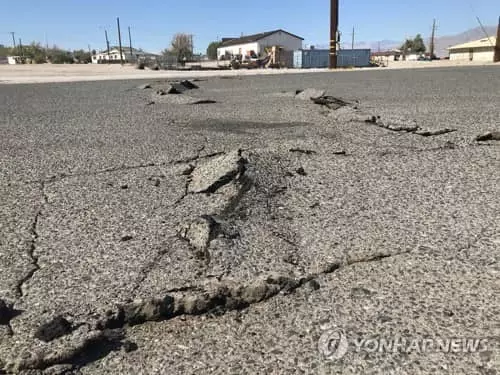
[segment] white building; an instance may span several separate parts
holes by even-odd
[[[118,47],[114,47],[109,50],[109,55],[107,51],[103,51],[97,54],[92,56],[92,63],[97,64],[101,64],[110,62],[117,63],[121,62],[120,55],[120,51]],[[144,58],[156,58],[156,55],[139,50],[133,48],[131,51],[129,47],[122,47],[122,57],[124,62],[128,63],[135,62],[139,59]]]
[[[8,56],[7,59],[7,61],[9,65],[13,65],[20,64],[22,59],[20,56]]]
[[[227,58],[233,55],[252,56],[264,56],[267,48],[274,46],[282,47],[286,51],[294,51],[302,48],[302,43],[304,39],[300,37],[280,29],[253,35],[245,36],[238,38],[224,38],[223,41],[218,49],[217,54],[219,60]]]
[[[491,37],[489,38],[485,38],[478,40],[449,47],[448,49],[449,53],[450,60],[462,60],[475,61],[494,62],[494,56],[497,39],[496,37]]]

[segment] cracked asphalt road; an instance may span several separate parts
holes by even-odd
[[[327,73],[206,79],[181,95],[157,95],[170,84],[164,80],[149,80],[150,90],[133,81],[1,86],[0,95],[0,205],[0,372],[35,374],[198,373],[240,373],[496,374],[500,369],[500,200],[500,143],[495,140],[476,142],[476,136],[500,130],[500,78],[498,67],[395,71]],[[317,345],[326,327],[342,330],[349,339],[402,336],[413,339],[444,338],[487,338],[487,350],[472,353],[414,352],[356,352],[353,347],[339,360],[327,359]],[[296,91],[310,87],[345,101],[338,110],[295,97]]]

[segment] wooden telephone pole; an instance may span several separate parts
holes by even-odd
[[[431,39],[430,44],[430,57],[432,61],[435,57],[435,40],[436,24],[436,20],[434,19],[433,23]]]
[[[132,57],[133,55],[132,41],[131,36],[131,29],[129,25],[128,29],[129,39],[129,43],[130,53]]]
[[[499,18],[497,30],[497,36],[496,41],[494,58],[494,62],[500,62],[500,16]]]
[[[105,30],[105,34],[107,49],[107,57],[108,55],[107,62],[109,65],[110,61],[110,46],[108,37],[107,30]]]
[[[329,65],[330,69],[337,69],[337,55],[338,33],[338,22],[339,0],[331,0],[331,15],[330,38],[330,63]]]
[[[12,37],[14,50],[17,46],[16,45],[15,36],[15,32],[10,32],[10,33]]]
[[[117,19],[118,34],[119,40],[120,60],[122,66],[124,64],[123,57],[122,41],[121,38],[120,20],[119,18],[118,18]]]

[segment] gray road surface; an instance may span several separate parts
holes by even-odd
[[[35,374],[287,374],[292,373],[315,374],[496,374],[500,369],[500,173],[500,141],[476,142],[475,136],[500,129],[500,67],[493,67],[216,78],[195,82],[200,87],[177,95],[156,95],[170,84],[162,80],[0,86],[0,372]],[[337,110],[294,97],[297,89],[314,88],[348,103]],[[425,137],[418,132],[448,130],[446,134]]]

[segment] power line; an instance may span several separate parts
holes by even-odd
[[[491,46],[495,47],[495,46],[492,41],[489,35],[485,29],[483,25],[478,16],[476,17],[479,24],[483,32],[491,45]]]

